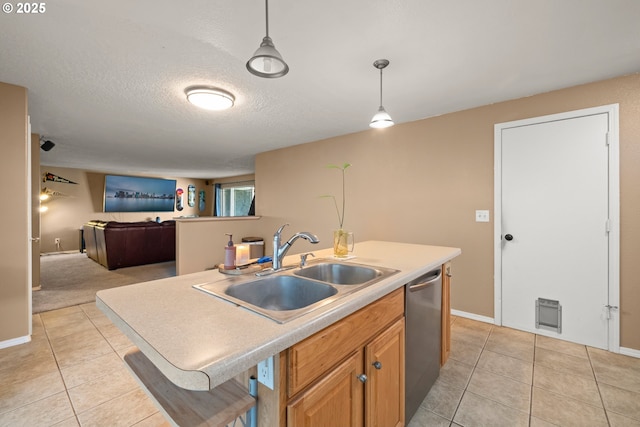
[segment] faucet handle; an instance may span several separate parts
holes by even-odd
[[[286,226],[291,225],[288,223],[283,224],[279,229],[278,229],[274,235],[280,235],[282,231]]]
[[[316,256],[312,253],[310,252],[308,253],[300,254],[300,268],[304,267],[305,266],[307,261],[307,258],[310,254],[313,258],[314,257]]]

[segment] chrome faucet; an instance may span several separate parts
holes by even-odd
[[[319,243],[319,240],[317,236],[308,232],[299,232],[295,234],[287,241],[281,245],[281,233],[285,226],[290,224],[284,224],[276,231],[273,237],[273,253],[272,262],[274,271],[280,270],[282,267],[282,260],[294,242],[299,238],[303,238],[313,244]]]

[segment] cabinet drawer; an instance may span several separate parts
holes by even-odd
[[[392,322],[404,314],[404,287],[399,289],[291,347],[288,351],[288,396],[291,397],[322,375],[355,350],[361,347],[369,340]]]

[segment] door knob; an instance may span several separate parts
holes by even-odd
[[[368,379],[366,375],[365,374],[361,374],[357,376],[358,380],[359,380],[363,383],[365,383],[367,380]]]
[[[377,361],[372,364],[376,369],[380,370],[382,367],[382,366],[381,362]]]
[[[513,239],[513,236],[510,234],[506,234],[505,236],[505,240],[510,241],[514,240]]]

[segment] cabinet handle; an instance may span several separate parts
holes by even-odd
[[[356,377],[363,383],[365,383],[367,380],[368,379],[366,375],[365,374],[361,374]]]
[[[382,366],[381,362],[377,361],[372,364],[376,369],[380,370],[382,367]]]

